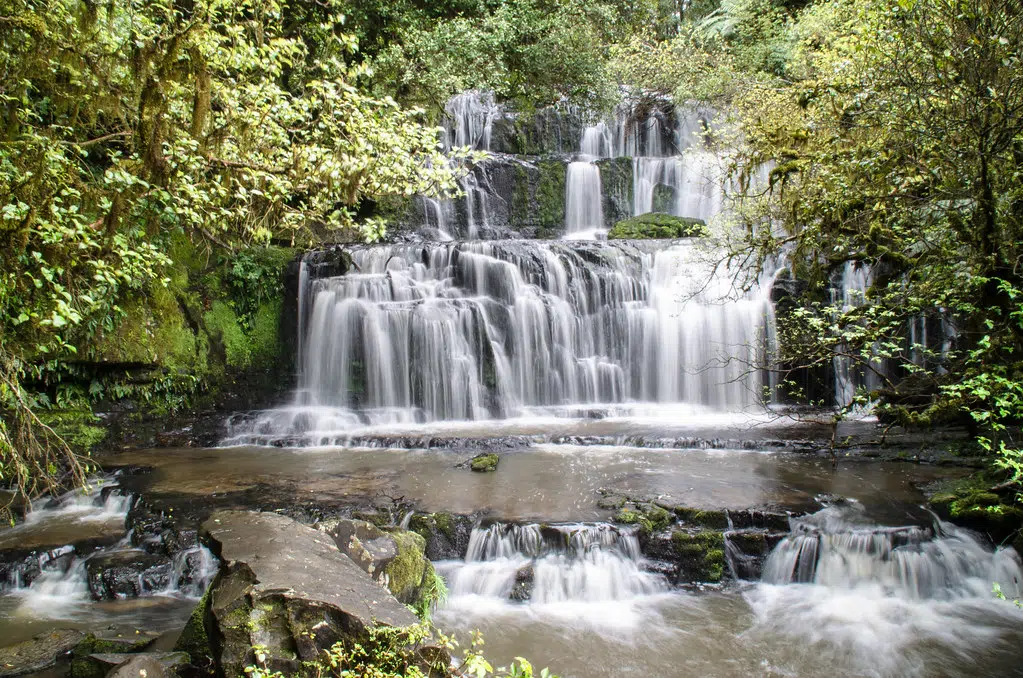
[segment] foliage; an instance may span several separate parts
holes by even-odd
[[[454,653],[459,646],[455,637],[447,636],[427,624],[403,628],[377,627],[369,630],[367,639],[363,642],[339,642],[325,652],[322,658],[306,667],[307,674],[319,677],[333,676],[339,678],[424,678],[428,675],[463,676],[477,678],[497,677],[517,678],[558,678],[545,668],[537,673],[526,659],[519,657],[507,668],[494,669],[481,653],[483,640],[478,632],[473,633],[470,645],[456,667],[447,666],[448,653]],[[265,648],[255,647],[254,651],[257,664],[245,668],[246,674],[252,678],[284,678],[282,673],[267,669],[268,658]],[[446,650],[436,654],[421,651],[430,647]]]
[[[206,0],[190,3],[117,0],[101,5],[77,0],[8,0],[0,14],[0,69],[5,73],[0,95],[4,119],[0,132],[0,324],[5,381],[4,480],[25,482],[27,476],[13,467],[43,472],[60,462],[59,447],[45,442],[52,432],[32,424],[24,383],[51,387],[75,367],[78,348],[115,332],[126,315],[125,300],[155,298],[168,282],[170,242],[182,237],[195,248],[210,247],[227,252],[244,245],[286,242],[330,231],[372,239],[381,235],[381,220],[357,217],[362,202],[382,197],[453,193],[457,170],[439,150],[437,133],[420,110],[403,108],[389,98],[369,96],[356,85],[367,69],[357,63],[357,39],[342,30],[345,23],[340,1],[328,0],[309,12],[295,0],[248,1]],[[231,280],[261,280],[260,262],[238,260]],[[242,325],[252,322],[266,290],[256,289],[255,303],[239,308]],[[37,453],[47,461],[21,465]],[[176,377],[156,379],[176,389]],[[310,21],[295,25],[296,13]]]
[[[685,22],[670,40],[634,39],[615,50],[615,68],[625,83],[674,95],[678,101],[696,97],[715,103],[729,123],[718,128],[716,143],[734,148],[732,172],[736,187],[733,214],[739,226],[726,244],[737,259],[764,263],[784,258],[807,288],[798,302],[780,311],[783,364],[828,368],[837,354],[852,363],[856,372],[875,374],[873,392],[860,392],[858,402],[881,399],[880,416],[891,423],[929,425],[963,416],[1013,482],[1021,481],[1021,459],[1014,433],[1023,416],[1023,327],[1020,323],[1023,283],[1019,269],[1023,239],[1023,185],[1020,181],[1023,140],[1023,81],[1020,77],[1023,19],[1012,0],[846,0],[786,5],[766,0],[727,0],[702,18]],[[856,299],[833,288],[844,271],[866,277],[867,291]],[[925,325],[940,329],[944,341],[924,343],[910,330]]]
[[[608,239],[642,239],[698,237],[707,235],[707,230],[705,222],[699,219],[672,216],[664,213],[652,212],[617,222],[608,234]]]
[[[655,21],[658,13],[655,3],[614,0],[586,0],[582,2],[535,0],[497,0],[473,2],[469,1],[440,3],[436,9],[409,12],[389,21],[388,39],[376,55],[372,64],[381,86],[389,91],[397,84],[401,98],[437,107],[453,93],[472,88],[493,90],[505,100],[515,100],[525,108],[554,104],[565,98],[595,108],[607,108],[619,98],[613,82],[607,77],[606,66],[609,44]],[[379,18],[391,3],[382,3],[374,12]]]

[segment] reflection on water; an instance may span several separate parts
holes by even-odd
[[[962,473],[958,470],[896,463],[841,461],[836,469],[828,460],[796,455],[730,450],[689,450],[569,445],[542,445],[503,452],[497,473],[481,474],[454,467],[475,453],[436,450],[310,448],[300,450],[269,448],[185,449],[120,455],[119,463],[151,465],[157,470],[145,479],[151,492],[193,495],[225,495],[257,487],[268,495],[274,490],[312,502],[348,502],[381,496],[404,496],[421,510],[468,513],[483,509],[502,519],[565,521],[601,520],[608,514],[595,507],[599,489],[703,507],[736,508],[763,506],[815,510],[814,496],[823,493],[855,497],[867,506],[872,516],[902,520],[923,515],[915,506],[923,500],[913,484]]]

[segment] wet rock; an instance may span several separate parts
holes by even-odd
[[[671,513],[662,507],[649,503],[637,504],[628,503],[619,510],[614,519],[615,523],[630,525],[639,525],[642,534],[650,534],[664,529],[673,523],[674,519]]]
[[[737,531],[725,533],[724,537],[726,555],[737,579],[749,581],[760,581],[764,564],[773,547],[772,540],[768,541],[768,533],[761,531]]]
[[[516,572],[515,583],[509,596],[510,600],[521,601],[528,601],[531,597],[535,574],[532,563],[521,568]]]
[[[624,506],[627,500],[625,496],[604,489],[599,490],[601,496],[597,503],[598,508],[617,511]]]
[[[478,455],[471,460],[470,465],[471,470],[475,472],[492,472],[496,471],[499,463],[499,456],[494,453],[487,453]]]
[[[790,528],[790,516],[785,513],[768,511],[756,509],[729,511],[728,516],[731,521],[731,527],[738,530],[756,528],[776,532],[788,532]]]
[[[302,661],[311,661],[340,640],[363,639],[368,629],[378,624],[401,627],[418,623],[415,616],[341,551],[328,535],[279,515],[236,511],[219,511],[202,525],[213,552],[221,558],[222,568],[211,592],[209,621],[217,641],[215,651],[220,671],[229,676],[244,676],[244,668],[254,663],[253,645],[265,645],[268,669],[292,674],[300,670]]]
[[[442,513],[418,514],[412,517],[409,524],[411,530],[424,537],[426,543],[425,556],[432,561],[456,559],[463,559],[467,553],[469,540],[474,522],[473,517],[455,514]]]
[[[50,571],[67,572],[76,554],[74,546],[68,545],[50,550],[34,551],[27,554],[12,552],[6,552],[0,553],[0,557],[8,557],[12,559],[0,563],[0,590],[6,588],[27,587],[43,572]]]
[[[721,532],[706,530],[695,532],[677,530],[672,533],[671,538],[675,561],[677,568],[677,583],[718,582],[725,576],[726,566],[724,537]]]
[[[0,677],[15,676],[41,671],[55,665],[59,661],[67,658],[74,647],[87,636],[84,632],[72,629],[58,629],[47,633],[40,634],[28,640],[6,647],[0,648]]]
[[[673,507],[673,511],[684,524],[717,530],[723,530],[729,528],[729,514],[722,510],[706,510],[679,505]]]
[[[178,670],[184,668],[188,662],[188,655],[182,652],[172,652],[168,653],[110,654],[94,654],[90,657],[108,668],[107,678],[138,678],[143,675],[147,678],[172,678],[179,675]]]
[[[147,636],[124,638],[100,638],[90,634],[73,649],[70,671],[71,678],[103,678],[110,671],[112,664],[103,658],[108,656],[123,657],[132,653],[140,652],[153,643],[155,638],[151,636]]]
[[[139,550],[131,550],[98,555],[87,561],[87,574],[90,591],[96,600],[134,597],[167,589],[170,584],[173,567],[169,558]]]
[[[343,519],[317,525],[317,529],[331,536],[338,548],[377,581],[383,583],[385,579],[385,571],[398,555],[398,547],[394,540],[385,532],[369,522]]]

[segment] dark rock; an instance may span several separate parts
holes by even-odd
[[[426,544],[425,556],[432,561],[456,559],[463,559],[467,553],[469,540],[475,521],[473,517],[455,514],[442,513],[418,514],[412,517],[409,524],[410,529],[424,537]]]
[[[531,597],[535,574],[533,565],[529,564],[521,568],[516,572],[515,583],[511,592],[509,598],[516,601],[528,601]]]
[[[740,580],[757,581],[761,578],[764,563],[772,548],[767,539],[767,533],[760,531],[735,531],[724,534],[726,556],[735,577]]]
[[[179,675],[178,670],[184,668],[188,662],[188,655],[182,652],[172,652],[168,653],[110,654],[95,654],[90,656],[100,663],[106,665],[111,669],[106,678],[138,678],[143,675],[147,678],[173,678]]]
[[[210,602],[211,641],[221,671],[228,676],[243,676],[245,667],[254,664],[253,645],[266,646],[267,668],[291,674],[300,670],[302,661],[310,661],[342,639],[363,639],[368,629],[378,624],[401,627],[418,623],[416,617],[342,552],[328,535],[276,514],[224,511],[213,514],[202,527],[215,554],[222,558],[221,574],[213,587]]]
[[[72,629],[58,629],[47,633],[40,634],[28,640],[0,649],[0,677],[15,676],[41,671],[55,665],[59,660],[66,659],[74,647],[80,643],[86,636],[84,632]]]
[[[738,511],[728,510],[728,517],[731,521],[731,528],[738,530],[756,528],[764,529],[775,532],[788,532],[790,528],[790,519],[789,514],[755,509]]]
[[[96,600],[132,597],[167,589],[171,583],[172,563],[166,556],[152,554],[138,550],[130,550],[97,555],[89,559],[87,566],[89,589]]]
[[[674,559],[678,567],[677,579],[679,583],[718,582],[725,576],[726,566],[724,537],[721,532],[706,530],[695,532],[677,530],[672,533],[671,539],[674,552]]]
[[[684,524],[694,526],[717,530],[723,530],[729,528],[729,514],[722,510],[706,510],[683,506],[672,507],[674,512]]]

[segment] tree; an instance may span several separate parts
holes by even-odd
[[[118,0],[101,5],[79,0],[5,0],[0,9],[0,101],[5,121],[0,133],[0,358],[0,405],[8,424],[0,430],[0,475],[33,493],[22,468],[46,475],[56,472],[42,428],[32,425],[31,399],[21,385],[24,377],[42,378],[75,352],[71,334],[84,339],[119,322],[121,300],[164,282],[167,238],[177,233],[227,251],[243,244],[288,241],[313,227],[378,238],[383,225],[379,220],[356,220],[361,202],[392,195],[443,194],[456,191],[456,175],[422,110],[402,108],[391,99],[368,96],[356,86],[366,70],[355,63],[356,40],[342,30],[345,20],[336,1],[317,3],[317,22],[296,28],[289,20],[299,3],[286,0],[199,0],[195,2]]]

